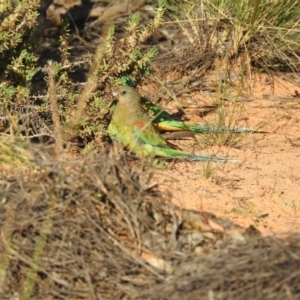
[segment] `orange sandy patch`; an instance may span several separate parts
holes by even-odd
[[[254,82],[252,94],[253,101],[244,103],[244,114],[237,126],[255,128],[260,124],[266,121],[270,122],[262,129],[269,133],[255,134],[247,134],[237,147],[222,147],[217,151],[216,155],[238,158],[242,161],[238,163],[216,164],[211,165],[221,168],[214,172],[211,178],[207,179],[203,178],[203,163],[179,162],[173,165],[169,164],[164,174],[164,184],[173,192],[173,202],[185,208],[211,212],[218,216],[227,218],[239,225],[244,226],[254,225],[265,235],[269,234],[284,235],[299,232],[300,226],[300,130],[299,126],[300,114],[300,100],[296,98],[291,101],[276,101],[263,99],[263,94],[270,94],[270,86],[265,76],[259,76]],[[291,97],[299,87],[283,79],[275,78],[274,83],[274,96]],[[191,120],[199,122],[200,116],[189,115]],[[213,99],[198,97],[208,103]],[[202,118],[203,123],[208,122],[210,116]],[[194,148],[195,152],[205,153],[200,149]],[[183,145],[187,145],[186,141],[181,141],[179,146]],[[208,149],[206,153],[212,153],[212,149]]]

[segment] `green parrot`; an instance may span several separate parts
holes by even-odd
[[[190,131],[194,133],[217,132],[224,132],[241,133],[245,132],[252,133],[257,133],[261,131],[252,130],[246,127],[234,128],[225,128],[215,127],[198,124],[188,124],[181,121],[176,120],[167,112],[162,109],[158,106],[153,103],[148,99],[144,97],[141,97],[141,105],[145,110],[153,119],[152,121],[153,125],[158,132],[167,132]],[[122,79],[125,84],[129,86],[133,87],[135,86],[133,82],[129,76],[124,76]]]
[[[117,86],[118,97],[118,101],[113,111],[111,121],[108,127],[108,131],[112,140],[116,140],[124,146],[128,147],[131,152],[141,157],[160,157],[170,159],[176,159],[198,161],[216,161],[218,162],[233,161],[237,160],[229,160],[224,158],[220,158],[201,156],[178,150],[171,148],[169,143],[156,131],[152,124],[152,120],[143,111],[140,103],[141,97],[135,90],[134,88],[126,85]]]

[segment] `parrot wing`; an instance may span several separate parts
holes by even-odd
[[[133,129],[132,129],[137,139],[141,142],[145,144],[154,145],[152,146],[166,147],[167,143],[160,134],[156,132],[152,125],[152,123],[148,124],[144,122],[140,121],[135,121],[134,124]]]

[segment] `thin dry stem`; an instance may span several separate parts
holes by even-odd
[[[54,134],[55,138],[55,148],[56,158],[58,159],[62,159],[63,157],[63,140],[61,130],[60,121],[60,117],[58,108],[57,97],[57,85],[55,81],[55,69],[52,61],[48,61],[48,77],[49,75],[48,89],[50,104],[50,108],[52,113],[53,127]]]

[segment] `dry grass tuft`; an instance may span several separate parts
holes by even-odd
[[[44,161],[31,174],[2,178],[0,185],[0,224],[1,228],[0,247],[0,279],[2,299],[9,299],[13,296],[24,299],[141,299],[168,299],[186,298],[191,299],[204,299],[210,294],[215,295],[215,299],[228,298],[237,299],[272,299],[267,296],[277,294],[279,299],[284,299],[289,291],[293,296],[299,295],[299,272],[300,260],[296,254],[300,249],[300,241],[297,237],[285,242],[275,239],[263,239],[256,236],[251,238],[251,230],[242,235],[241,229],[226,221],[221,221],[208,214],[179,209],[168,202],[169,196],[160,192],[150,170],[142,167],[136,171],[128,163],[128,158],[111,151],[100,155],[96,161],[56,162]],[[236,296],[243,293],[242,298]]]

